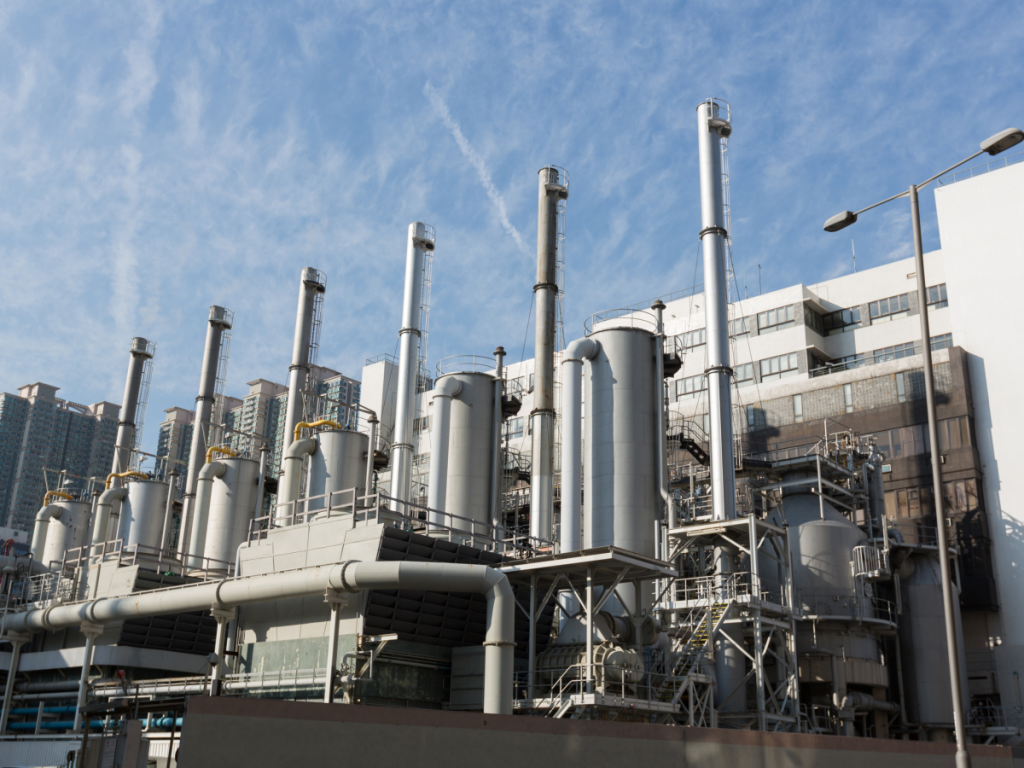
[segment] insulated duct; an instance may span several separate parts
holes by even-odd
[[[432,393],[430,422],[431,426],[431,459],[428,484],[428,507],[431,526],[445,526],[444,514],[446,501],[449,457],[449,446],[452,399],[458,396],[462,390],[462,382],[453,377],[443,377]]]
[[[316,299],[326,291],[324,276],[316,268],[308,267],[302,270],[293,348],[292,363],[290,367],[288,397],[284,427],[282,451],[286,451],[292,442],[295,425],[303,420],[304,395],[310,370],[311,360],[311,349],[316,343],[313,337]]]
[[[210,306],[209,318],[199,390],[193,422],[192,438],[183,506],[183,516],[179,535],[178,552],[202,556],[202,551],[189,551],[188,546],[192,538],[193,514],[198,474],[202,470],[207,451],[207,431],[211,426],[211,418],[214,408],[219,364],[222,356],[223,335],[232,328],[233,312],[218,306]]]
[[[421,316],[425,252],[434,250],[435,236],[434,229],[418,221],[409,225],[403,306],[402,326],[399,332],[400,344],[399,372],[395,424],[395,437],[391,453],[391,496],[395,498],[394,510],[404,512],[403,503],[409,500],[414,447],[412,441],[416,391],[417,387],[419,347],[421,338]]]
[[[705,372],[708,382],[710,427],[710,455],[713,514],[713,520],[731,520],[736,518],[735,491],[735,463],[733,441],[731,392],[730,388],[732,373],[730,366],[727,316],[728,304],[726,277],[726,239],[727,235],[722,182],[722,141],[731,135],[731,125],[728,113],[723,114],[725,103],[709,98],[697,108],[702,225],[700,233],[704,260],[704,275],[707,365]]]
[[[558,237],[559,201],[568,198],[567,178],[558,168],[549,166],[539,170],[537,270],[534,291],[536,298],[534,401],[530,417],[532,429],[530,513],[530,534],[536,539],[550,540],[552,536],[554,490],[553,479],[554,424],[555,420],[554,397],[554,363],[556,324]]]
[[[581,490],[582,470],[582,385],[584,360],[594,359],[600,348],[598,342],[589,338],[582,338],[568,344],[562,358],[562,445],[560,549],[560,553],[575,552],[581,550],[582,502]]]
[[[502,571],[479,565],[397,562],[348,562],[341,564],[309,567],[288,571],[146,591],[128,595],[34,609],[8,615],[5,630],[10,634],[58,630],[86,625],[97,627],[125,620],[211,609],[224,610],[248,604],[337,593],[401,589],[484,594],[486,599],[484,694],[484,713],[512,715],[515,604],[512,589]]]

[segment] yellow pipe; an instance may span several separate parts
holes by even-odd
[[[123,478],[130,477],[142,479],[149,479],[146,474],[136,471],[128,471],[120,473],[112,473],[107,476],[105,484],[105,489],[110,489],[113,478]]]
[[[229,457],[233,457],[238,455],[237,452],[230,448],[217,446],[213,446],[208,449],[206,456],[206,463],[210,463],[213,459],[213,454],[219,453]]]
[[[320,426],[329,426],[338,429],[343,429],[342,425],[332,420],[326,419],[323,419],[310,423],[301,422],[295,426],[294,434],[294,438],[296,441],[300,439],[301,435],[301,430],[304,428],[312,428]]]
[[[43,506],[49,505],[50,499],[55,497],[67,500],[73,500],[73,496],[66,492],[57,490],[47,491],[44,497]]]

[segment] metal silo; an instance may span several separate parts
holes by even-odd
[[[61,562],[67,550],[84,546],[87,542],[87,538],[91,505],[87,502],[66,500],[61,500],[53,503],[62,510],[60,516],[51,518],[46,533],[46,537],[41,560],[42,564],[48,566],[52,561]]]
[[[123,541],[123,546],[141,545],[155,550],[160,548],[167,502],[168,483],[152,480],[132,480],[127,484],[127,498],[122,504],[118,527],[117,537]]]
[[[307,512],[328,507],[326,498],[311,498],[358,488],[357,495],[363,495],[366,481],[366,467],[369,439],[365,433],[348,430],[325,430],[316,435],[317,449],[310,457],[307,493]],[[347,495],[333,498],[334,505],[350,503],[354,500]]]
[[[223,477],[214,478],[206,533],[204,554],[210,561],[206,566],[215,569],[224,569],[227,563],[234,562],[239,545],[245,541],[248,534],[249,523],[254,514],[257,501],[259,478],[259,461],[239,457],[219,458],[216,463],[225,465]]]
[[[655,523],[660,511],[657,458],[657,409],[655,381],[654,337],[649,330],[635,328],[612,328],[591,333],[590,338],[598,342],[599,348],[584,370],[584,400],[586,407],[584,422],[584,548],[611,545],[648,556],[655,556]]]

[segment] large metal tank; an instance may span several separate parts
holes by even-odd
[[[225,569],[228,563],[234,562],[239,545],[245,541],[248,534],[249,524],[255,512],[259,480],[259,463],[254,460],[238,457],[217,459],[226,467],[223,477],[214,479],[210,505],[204,554],[209,561],[206,566],[213,569]]]
[[[654,526],[660,510],[655,431],[658,405],[656,401],[654,339],[650,331],[633,328],[615,328],[594,332],[591,337],[600,343],[600,350],[584,369],[584,488],[584,546],[588,548],[611,545],[648,556],[655,556]]]
[[[364,494],[363,487],[366,483],[366,467],[369,439],[366,434],[348,430],[328,430],[318,433],[316,438],[318,442],[317,450],[310,457],[307,491],[307,497],[325,497],[329,494],[356,488],[360,489],[359,495]],[[315,498],[307,502],[306,511],[326,508],[326,498]],[[332,501],[336,505],[352,502],[351,496],[338,494]]]
[[[940,564],[936,554],[912,555],[901,564],[900,570],[903,610],[900,622],[899,635],[902,657],[908,721],[930,725],[949,724],[953,722],[951,687],[949,683],[947,650]],[[954,615],[959,641],[961,680],[961,690],[967,693],[966,662],[963,647],[959,600],[953,598]]]
[[[452,400],[449,432],[447,486],[444,509],[452,518],[445,517],[445,523],[456,530],[470,530],[470,521],[485,524],[490,524],[492,460],[494,445],[494,405],[495,377],[489,373],[459,372],[441,376],[435,383],[435,388],[443,378],[454,378],[461,383],[461,392]]]
[[[66,500],[60,500],[53,503],[63,510],[60,517],[51,519],[47,528],[47,533],[42,555],[42,564],[48,567],[55,560],[59,565],[67,550],[84,546],[87,542],[88,529],[91,505],[87,502]]]
[[[122,540],[125,547],[139,545],[155,550],[160,548],[167,498],[168,484],[159,480],[131,480],[127,485],[127,497],[121,506],[117,537]]]

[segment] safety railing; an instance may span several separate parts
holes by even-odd
[[[436,365],[436,378],[453,373],[493,373],[496,368],[495,358],[472,355],[456,355],[441,359]]]
[[[677,603],[711,602],[720,603],[741,598],[753,598],[783,606],[789,606],[788,590],[784,584],[757,576],[746,570],[730,574],[681,578],[674,581],[669,591],[670,598]]]
[[[992,171],[1015,164],[1024,162],[1024,152],[1020,152],[1009,156],[960,170],[939,178],[937,184],[941,186],[952,184],[965,179],[985,174]]]
[[[968,726],[972,729],[978,728],[983,729],[995,729],[1014,732],[1020,735],[1022,722],[1024,718],[1024,711],[1021,707],[981,705],[972,707],[968,719]]]
[[[866,544],[853,547],[853,559],[854,576],[869,579],[878,578],[889,573],[889,553],[870,544]]]
[[[922,519],[921,521],[909,520],[889,521],[889,536],[894,542],[913,546],[938,547],[938,534],[937,527],[930,523],[930,519]]]
[[[527,672],[516,673],[514,680],[514,700],[521,707],[527,702],[550,717],[557,717],[577,703],[584,705],[583,697],[589,694],[598,694],[602,696],[601,706],[613,709],[618,706],[632,710],[647,708],[651,710],[675,710],[676,693],[687,684],[689,675],[679,676],[667,674],[668,661],[655,665],[646,664],[642,676],[635,668],[596,661],[589,665],[585,662],[573,664],[559,670],[540,670],[534,673],[532,686]]]
[[[278,505],[274,514],[257,518],[250,522],[249,541],[255,541],[266,537],[268,530],[273,528],[308,523],[314,520],[338,519],[347,522],[352,528],[381,524],[421,533],[457,543],[503,554],[521,553],[540,554],[554,553],[558,550],[553,542],[508,531],[504,528],[439,510],[433,510],[424,504],[400,500],[383,493],[360,495],[358,488],[303,498]]]
[[[235,564],[203,556],[184,556],[176,552],[140,544],[129,545],[125,546],[122,538],[67,550],[62,565],[62,570],[73,570],[77,568],[87,568],[100,563],[116,562],[118,567],[142,566],[148,570],[153,570],[160,573],[168,572],[180,575],[186,574],[205,581],[233,575]]]
[[[598,331],[612,329],[637,329],[655,333],[657,329],[657,321],[655,315],[649,311],[620,308],[596,313],[587,318],[584,324],[586,337]]]
[[[804,618],[823,617],[861,621],[881,621],[895,625],[897,621],[897,605],[893,602],[879,597],[845,593],[810,593],[797,589],[796,594],[797,607],[804,614]]]

